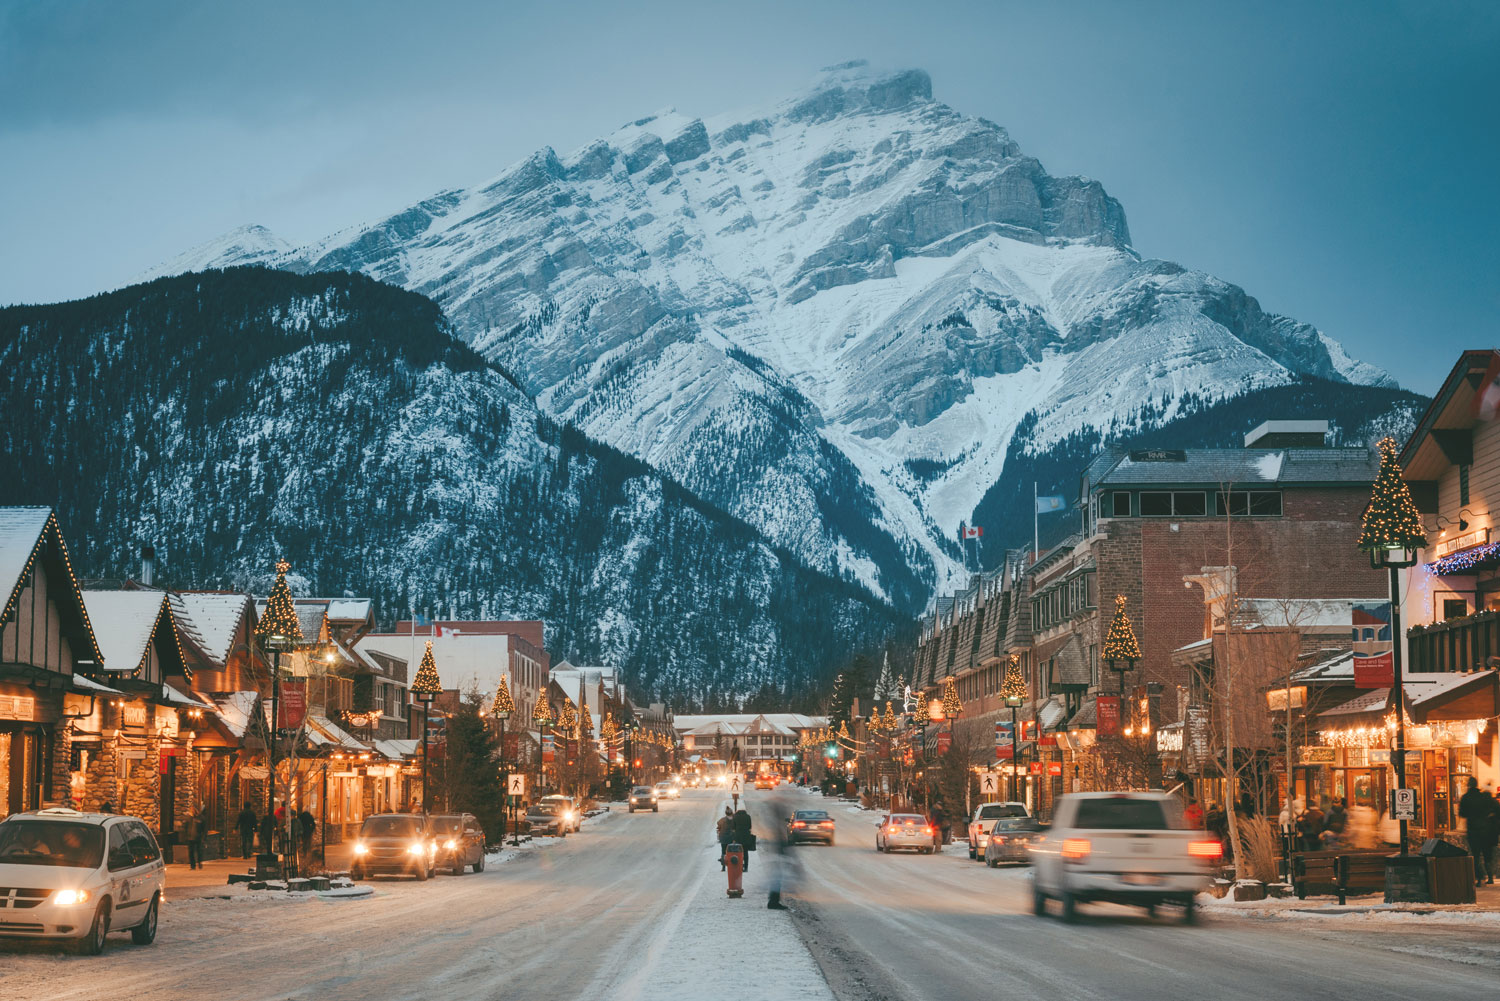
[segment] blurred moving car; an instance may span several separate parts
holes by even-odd
[[[550,794],[542,797],[539,802],[549,802],[557,804],[561,808],[564,821],[568,826],[569,831],[575,833],[581,831],[582,811],[574,797],[563,794]]]
[[[649,808],[653,812],[659,812],[658,796],[654,788],[650,786],[634,786],[630,794],[628,807],[630,813]]]
[[[477,820],[471,813],[432,816],[431,823],[434,837],[438,846],[437,864],[450,870],[453,875],[462,875],[466,867],[471,865],[476,873],[483,871],[485,855],[485,835]]]
[[[754,780],[754,787],[757,789],[775,789],[777,785],[777,776],[770,774],[758,774]]]
[[[1078,902],[1102,901],[1143,906],[1150,914],[1163,902],[1182,906],[1184,924],[1194,921],[1194,896],[1208,885],[1211,869],[1222,860],[1222,845],[1202,832],[1186,829],[1177,799],[1163,792],[1074,793],[1059,798],[1052,826],[1043,839],[1030,845],[1034,868],[1034,913],[1044,916],[1049,898],[1061,901],[1063,920],[1074,921]]]
[[[975,809],[968,827],[969,859],[982,861],[990,830],[994,821],[1004,818],[1029,816],[1029,812],[1024,803],[1012,802],[988,802],[979,804]]]
[[[680,789],[672,783],[668,781],[662,781],[655,784],[655,790],[659,799],[677,799],[681,797]]]
[[[936,851],[937,829],[929,824],[925,816],[913,814],[893,814],[882,818],[876,834],[876,851],[889,852],[904,848],[913,849],[922,854],[930,854]]]
[[[1005,863],[1018,863],[1029,864],[1031,860],[1029,850],[1030,843],[1041,838],[1044,828],[1035,819],[1027,817],[1001,818],[994,822],[987,836],[984,857],[985,863],[992,868]]]
[[[567,819],[565,809],[559,803],[543,800],[533,804],[528,808],[524,820],[532,836],[546,835],[566,837],[571,825]]]
[[[376,814],[365,819],[352,849],[351,876],[357,880],[373,874],[414,875],[419,881],[425,880],[434,873],[437,855],[437,844],[429,818],[415,814],[392,814]]]
[[[787,844],[819,842],[832,846],[835,842],[835,821],[825,810],[797,810],[787,820]]]
[[[80,953],[93,956],[102,952],[108,932],[129,930],[136,945],[151,945],[156,935],[166,872],[161,851],[150,829],[136,817],[108,814],[91,814],[65,808],[51,808],[8,816],[0,827],[0,937],[67,941]]]

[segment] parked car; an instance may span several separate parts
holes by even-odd
[[[138,818],[120,815],[89,814],[62,807],[12,815],[0,823],[0,899],[0,937],[70,942],[83,955],[102,953],[108,932],[129,930],[136,945],[149,945],[155,940],[166,869],[159,846],[149,828]]]
[[[544,800],[533,804],[528,808],[524,819],[529,831],[533,835],[546,835],[566,837],[571,825],[566,817],[564,808],[557,803]]]
[[[1006,863],[1030,863],[1029,845],[1039,839],[1045,828],[1035,820],[1028,817],[1001,818],[994,822],[987,836],[983,859],[990,868]]]
[[[388,813],[370,816],[365,819],[352,849],[351,876],[357,880],[375,874],[412,875],[421,882],[434,874],[437,858],[437,844],[430,818],[417,814]]]
[[[797,810],[789,817],[787,823],[787,844],[819,842],[832,846],[835,842],[835,821],[825,810]]]
[[[630,793],[628,807],[630,813],[649,808],[653,812],[659,812],[658,796],[655,789],[650,786],[635,786]]]
[[[438,845],[437,862],[441,867],[449,869],[453,875],[462,875],[466,866],[472,866],[475,873],[483,872],[485,855],[485,835],[477,820],[472,814],[463,814],[438,815],[431,818],[433,833]]]
[[[969,859],[974,860],[983,860],[986,843],[994,821],[1010,817],[1029,817],[1029,812],[1023,802],[988,802],[979,804],[975,809],[968,826]]]
[[[893,814],[882,818],[876,834],[876,851],[889,852],[904,848],[914,849],[921,854],[930,854],[936,851],[938,830],[929,824],[925,816],[914,814]]]
[[[541,798],[540,802],[550,802],[558,804],[562,809],[562,814],[570,832],[575,832],[581,831],[582,811],[574,797],[562,794],[550,794]]]
[[[1222,845],[1201,832],[1187,829],[1176,798],[1162,792],[1075,793],[1059,798],[1053,823],[1045,838],[1030,845],[1034,868],[1034,913],[1044,915],[1049,898],[1061,901],[1064,921],[1073,921],[1079,902],[1103,901],[1144,906],[1150,914],[1163,902],[1182,906],[1184,924],[1194,921],[1194,896],[1208,885],[1211,869],[1222,860]]]
[[[659,799],[676,799],[680,798],[680,789],[672,783],[668,781],[663,781],[656,783],[655,788]]]

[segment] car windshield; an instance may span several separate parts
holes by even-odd
[[[104,849],[104,833],[102,828],[94,825],[68,822],[27,820],[12,820],[0,824],[0,863],[95,868],[101,863]]]
[[[827,819],[829,815],[824,811],[796,811],[794,815],[794,819],[808,821],[819,821]]]
[[[648,795],[653,791],[651,787],[635,787],[632,794],[639,795]]]
[[[1010,817],[1022,817],[1026,815],[1026,808],[1018,804],[994,804],[981,807],[979,816],[980,820],[991,820]]]
[[[899,815],[892,818],[892,822],[907,825],[911,825],[926,824],[926,818],[916,815]]]
[[[540,802],[529,808],[528,813],[535,815],[555,815],[559,809],[558,803]]]
[[[1129,797],[1116,798],[1090,798],[1081,800],[1073,824],[1075,828],[1110,830],[1164,830],[1170,827],[1161,800]]]
[[[1036,831],[1040,830],[1040,824],[1032,818],[1007,818],[998,821],[993,825],[992,833],[1000,833]]]
[[[395,837],[409,837],[421,834],[421,819],[415,816],[397,815],[381,815],[365,819],[360,836],[368,838]]]
[[[445,834],[456,833],[462,829],[462,818],[455,816],[441,816],[432,818],[431,822],[435,833]]]

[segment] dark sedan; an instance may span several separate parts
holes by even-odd
[[[1018,817],[1001,819],[994,822],[984,853],[984,860],[989,867],[993,868],[1006,863],[1030,863],[1029,845],[1044,838],[1044,828],[1033,818]]]
[[[526,812],[525,822],[532,835],[549,835],[565,837],[570,826],[564,807],[553,801],[543,801],[532,805]]]
[[[787,844],[818,842],[832,846],[835,842],[835,821],[825,810],[798,810],[789,817],[787,824]]]

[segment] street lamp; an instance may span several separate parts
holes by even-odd
[[[1416,551],[1428,545],[1420,516],[1401,473],[1395,441],[1387,436],[1378,443],[1381,459],[1370,502],[1365,511],[1358,548],[1368,553],[1372,568],[1388,570],[1391,609],[1393,688],[1395,694],[1397,730],[1393,764],[1398,789],[1406,788],[1402,635],[1400,621],[1400,570],[1412,567],[1417,561]],[[1402,817],[1399,821],[1401,842],[1399,855],[1408,856],[1408,820]]]
[[[1134,670],[1135,662],[1141,658],[1141,651],[1128,615],[1125,610],[1127,599],[1122,593],[1115,596],[1115,614],[1110,624],[1103,651],[1103,658],[1117,677],[1118,694],[1123,696],[1124,673]]]
[[[267,745],[267,786],[268,812],[275,817],[276,749],[280,720],[280,660],[282,652],[293,652],[304,640],[286,579],[290,564],[283,559],[276,562],[276,579],[267,602],[266,610],[257,627],[257,635],[263,648],[273,652],[272,697],[271,725]],[[265,849],[269,852],[273,849],[268,844]],[[273,821],[271,828],[275,830],[277,826]],[[287,810],[288,821],[292,811]]]
[[[412,686],[411,691],[422,705],[423,715],[422,738],[422,806],[424,814],[428,813],[430,800],[428,786],[428,730],[430,705],[436,696],[441,693],[441,684],[438,676],[432,649],[432,641],[428,639],[422,660]]]
[[[1012,723],[1012,736],[1011,783],[1012,801],[1017,801],[1018,773],[1017,775],[1018,750],[1017,711],[1027,698],[1027,688],[1019,666],[1019,658],[1011,653],[1002,682],[1000,692],[1007,706],[1011,709]]]
[[[546,731],[553,722],[554,718],[545,687],[543,687],[539,693],[532,715],[533,722],[537,725],[539,732],[538,765],[538,791],[545,785],[545,764],[544,747],[547,735]]]
[[[509,691],[506,677],[502,675],[492,704],[491,715],[497,721],[500,740],[500,757],[503,773],[508,784],[509,772],[505,738],[505,724],[515,710],[515,704]],[[504,840],[506,817],[503,812],[502,817],[501,843]],[[509,807],[513,808],[514,804],[507,788],[506,800]]]

